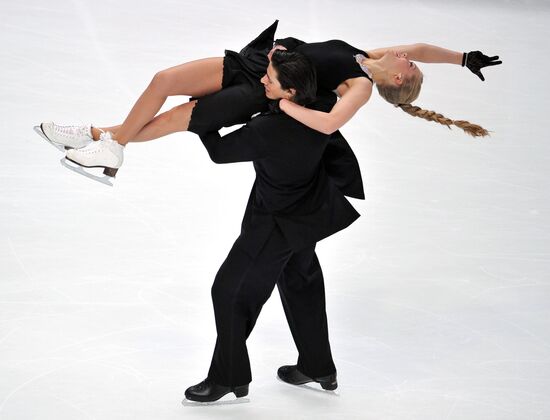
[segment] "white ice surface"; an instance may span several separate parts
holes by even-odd
[[[318,0],[257,2],[249,1],[15,1],[0,0],[0,58],[0,420],[68,419],[305,419],[534,420],[550,418],[550,170],[548,46],[550,10],[544,1],[455,2]],[[251,164],[213,165],[195,134],[183,133],[128,147],[113,189],[67,171],[57,162],[62,156],[34,133],[31,127],[41,121],[111,125],[121,123],[156,71],[194,59],[222,55],[225,48],[238,50],[276,18],[280,19],[278,34],[314,41],[338,38],[365,49],[425,41],[459,51],[479,50],[501,56],[504,65],[484,70],[486,83],[458,65],[421,65],[426,77],[418,104],[457,119],[468,119],[492,130],[491,138],[473,140],[460,132],[413,118],[384,103],[377,95],[342,129],[360,160],[368,198],[352,202],[363,216],[349,229],[317,245],[325,276],[331,343],[340,381],[336,393],[322,392],[317,386],[291,387],[274,379],[277,366],[295,361],[296,353],[276,291],[267,303],[248,342],[253,372],[249,398],[205,407],[181,406],[185,388],[205,378],[216,337],[209,285],[237,235],[253,177]],[[162,111],[188,100],[184,97],[171,97]]]

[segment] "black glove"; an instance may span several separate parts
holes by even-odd
[[[502,61],[495,61],[499,59],[499,56],[488,57],[479,51],[472,51],[468,53],[463,53],[462,64],[463,67],[466,66],[476,75],[483,81],[485,80],[484,77],[480,71],[481,68],[488,66],[492,66],[502,64]]]

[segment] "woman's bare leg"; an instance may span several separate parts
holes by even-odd
[[[131,142],[143,142],[156,139],[176,132],[187,131],[190,121],[192,111],[196,102],[195,100],[175,107],[170,110],[156,116],[139,131],[131,140]],[[116,126],[100,128],[93,127],[92,130],[94,140],[98,140],[102,130],[111,132],[115,136],[121,125]]]
[[[132,141],[139,142],[150,140],[165,136],[176,132],[187,131],[189,124],[192,111],[197,101],[192,101],[177,106],[157,116],[144,127],[136,136]]]
[[[155,116],[169,96],[178,95],[186,95],[200,97],[218,91],[222,88],[223,57],[198,60],[172,67],[157,73],[135,104],[122,125],[108,128],[110,132],[113,127],[113,139],[125,146],[130,140],[138,142],[140,137],[144,139],[152,135],[153,131],[148,131],[149,136],[141,134],[138,138],[138,133],[148,124],[153,121]],[[189,121],[185,125],[185,129],[175,131],[186,131]],[[156,124],[154,130],[158,130]],[[176,124],[179,129],[181,125]]]
[[[116,133],[121,126],[122,125],[116,125],[118,126],[108,127],[101,127],[103,128],[93,127],[91,129],[93,141],[94,140],[96,141],[100,139],[100,135],[102,131],[107,132],[108,131],[112,133]]]
[[[192,101],[175,107],[170,110],[156,116],[148,123],[132,138],[131,142],[143,142],[159,138],[176,132],[187,131],[189,124],[192,111],[195,105],[196,101]],[[111,131],[116,137],[116,131],[119,126],[112,127],[101,128],[106,131]]]

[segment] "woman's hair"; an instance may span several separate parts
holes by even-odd
[[[272,67],[276,70],[278,77],[278,81],[283,89],[295,89],[296,93],[292,99],[292,101],[300,105],[306,105],[312,102],[316,99],[317,84],[315,68],[309,59],[302,54],[295,52],[291,52],[283,50],[275,50],[271,58]]]
[[[417,106],[411,105],[412,102],[418,98],[423,80],[423,76],[420,72],[420,76],[413,75],[404,79],[400,87],[390,84],[376,84],[379,94],[388,102],[400,108],[405,112],[413,116],[436,122],[440,124],[445,125],[450,129],[452,124],[462,129],[468,134],[474,137],[488,135],[488,131],[481,126],[462,120],[452,120],[442,115],[432,111],[425,110]]]

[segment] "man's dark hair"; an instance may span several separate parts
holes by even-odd
[[[295,89],[296,93],[293,99],[294,102],[300,105],[306,105],[312,103],[316,98],[317,84],[315,67],[307,57],[300,53],[281,50],[275,50],[271,59],[272,66],[276,70],[278,77],[278,81],[283,89]]]

